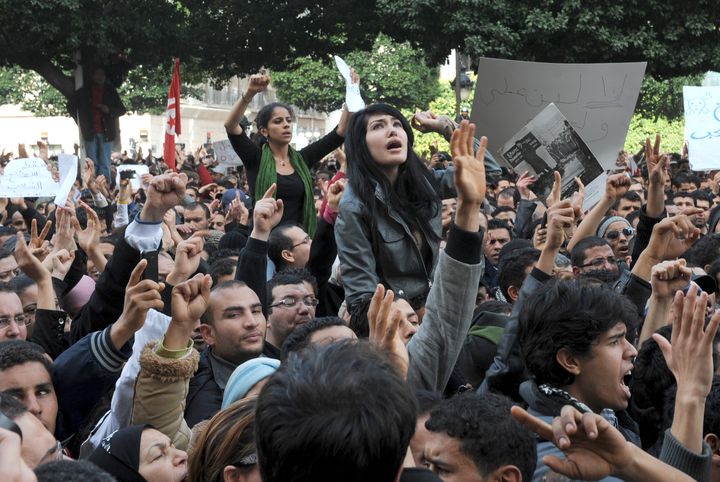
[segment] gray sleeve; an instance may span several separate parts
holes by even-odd
[[[484,269],[484,256],[478,264],[469,265],[456,260],[441,251],[434,278],[434,282],[427,299],[426,310],[421,326],[408,345],[409,359],[408,381],[413,388],[435,391],[442,391],[447,383],[463,345],[472,319],[478,285]]]
[[[690,476],[695,480],[701,482],[706,482],[711,480],[711,467],[712,453],[708,444],[703,441],[703,448],[701,454],[694,453],[682,445],[671,433],[669,428],[664,435],[663,445],[660,455],[660,460]]]

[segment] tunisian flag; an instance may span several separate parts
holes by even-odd
[[[180,102],[180,62],[178,57],[175,60],[173,75],[169,90],[165,124],[164,161],[174,171],[176,171],[175,152],[175,134],[181,135]]]

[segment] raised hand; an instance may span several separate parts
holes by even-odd
[[[399,328],[401,321],[401,313],[393,307],[394,293],[390,290],[386,290],[382,284],[378,284],[368,310],[369,340],[378,347],[391,353],[393,362],[401,375],[406,379],[410,360],[407,349],[399,332]]]
[[[652,295],[656,297],[667,298],[673,297],[678,290],[682,290],[689,285],[692,275],[692,271],[686,267],[686,260],[682,259],[667,261],[654,265],[651,270],[651,279]]]
[[[73,230],[72,221],[75,216],[74,207],[69,203],[69,207],[64,207],[58,206],[56,210],[56,232],[53,244],[55,250],[65,249],[69,252],[72,251],[74,252],[77,248],[73,235]]]
[[[46,239],[53,222],[48,220],[43,228],[42,232],[38,235],[37,222],[36,218],[31,220],[31,234],[30,241],[28,246],[32,253],[42,261],[47,256],[49,243]]]
[[[664,185],[664,179],[665,171],[667,167],[668,157],[660,152],[660,146],[661,138],[660,134],[656,134],[654,146],[651,146],[651,142],[649,137],[646,138],[645,149],[645,157],[647,165],[649,182],[660,185]]]
[[[236,197],[232,200],[228,206],[226,214],[226,224],[233,221],[243,225],[247,225],[249,218],[249,212],[247,208],[240,198],[240,194],[239,190],[236,190]]]
[[[186,174],[169,173],[154,177],[149,183],[147,194],[147,200],[143,208],[140,218],[142,221],[158,223],[162,221],[164,214],[173,207],[181,203],[184,198],[188,179]]]
[[[47,144],[46,144],[42,141],[37,141],[36,144],[38,148],[38,157],[41,159],[47,164],[49,160],[49,152]]]
[[[50,273],[43,264],[41,260],[32,253],[30,247],[26,244],[24,236],[22,233],[17,233],[16,247],[13,253],[19,269],[23,271],[28,276],[35,281],[39,282],[46,279],[49,280],[51,275]]]
[[[261,74],[255,74],[250,77],[248,87],[244,96],[243,97],[247,96],[251,97],[258,93],[266,90],[271,80],[270,76]]]
[[[631,184],[631,179],[624,174],[615,174],[608,177],[606,182],[605,197],[608,200],[614,202],[623,197],[628,191]]]
[[[536,180],[535,176],[530,175],[528,171],[526,171],[521,174],[516,183],[516,187],[521,196],[522,199],[531,200],[536,198],[536,196],[530,188],[530,187]]]
[[[677,392],[671,433],[684,447],[695,453],[701,453],[703,449],[703,424],[705,400],[710,391],[714,372],[713,353],[714,338],[720,323],[720,311],[714,314],[705,329],[705,317],[708,299],[707,293],[702,293],[698,297],[698,287],[693,282],[686,296],[678,290],[673,303],[673,312],[674,316],[671,343],[658,333],[651,335],[660,348],[667,363],[677,382]]]
[[[210,231],[198,231],[188,239],[181,242],[177,245],[175,261],[173,269],[166,278],[167,283],[174,286],[186,281],[191,275],[197,271],[201,258],[204,246],[204,237],[208,236]]]
[[[692,222],[686,214],[680,214],[670,218],[666,218],[654,226],[649,243],[644,253],[652,259],[655,263],[676,258],[689,249],[700,236],[700,231]],[[692,210],[701,211],[698,207]]]
[[[682,389],[688,395],[694,396],[704,401],[710,390],[713,376],[713,341],[720,322],[720,312],[715,312],[705,329],[705,317],[708,299],[707,293],[703,292],[698,297],[698,287],[693,283],[685,296],[680,290],[675,295],[673,310],[674,317],[672,334],[670,342],[660,334],[651,335],[660,348],[670,369],[675,377],[678,385],[678,393]]]
[[[562,182],[561,175],[558,171],[554,171],[554,180],[552,189],[546,200],[546,204],[548,208],[560,202],[561,198],[561,190]]]
[[[202,315],[207,309],[209,302],[212,279],[210,275],[197,274],[195,277],[174,287],[172,292],[171,321],[165,336],[164,343],[166,348],[176,350],[188,347],[194,330]]]
[[[81,201],[79,201],[80,206],[85,212],[87,216],[87,220],[86,229],[82,229],[77,217],[72,217],[72,223],[77,235],[78,243],[80,247],[85,253],[89,253],[96,249],[99,245],[101,234],[101,226],[99,218],[95,210],[85,203]]]
[[[441,132],[445,125],[443,119],[439,117],[431,111],[426,111],[416,112],[411,119],[411,126],[422,133],[435,132]]]
[[[575,211],[576,218],[582,216],[583,211],[583,207],[585,196],[585,186],[581,179],[577,175],[574,179],[578,187],[577,191],[573,193],[572,204]]]
[[[543,457],[543,463],[556,472],[575,480],[600,480],[612,474],[618,474],[633,463],[633,454],[632,445],[625,440],[621,433],[602,417],[593,413],[582,414],[571,406],[564,406],[561,411],[561,416],[554,419],[552,426],[527,412],[518,406],[514,406],[511,410],[512,416],[528,429],[538,434],[542,439],[549,440],[565,453],[566,459],[551,455]]]
[[[458,202],[470,202],[481,206],[485,198],[486,190],[484,159],[487,146],[487,137],[482,137],[476,154],[474,156],[474,143],[475,125],[463,120],[459,128],[453,132],[451,143],[451,151],[455,168],[454,180],[458,195]]]
[[[75,258],[75,252],[69,252],[65,249],[53,252],[49,257],[52,271],[52,276],[61,280],[64,280]]]
[[[161,295],[165,285],[148,279],[142,280],[142,276],[147,266],[147,260],[142,259],[132,271],[126,289],[122,314],[112,326],[110,336],[115,346],[119,349],[143,326],[150,308],[161,312],[164,305]]]
[[[336,182],[326,188],[327,192],[327,205],[331,207],[333,210],[337,211],[339,207],[340,202],[344,193],[346,185],[346,179],[338,179]]]
[[[566,237],[566,233],[574,227],[575,219],[575,209],[571,201],[566,199],[558,202],[549,207],[547,213],[547,230],[546,245],[549,249],[558,250],[562,245]]]
[[[270,232],[281,221],[284,210],[283,200],[277,200],[273,198],[276,188],[276,184],[272,184],[265,193],[262,198],[256,202],[253,214],[254,227],[253,228],[252,237],[259,239],[267,240]]]

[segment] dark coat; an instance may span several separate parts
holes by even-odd
[[[95,134],[93,124],[92,84],[89,84],[74,92],[67,105],[67,110],[71,117],[74,118],[80,127],[84,139],[87,140],[93,139]],[[126,109],[114,87],[106,83],[104,89],[102,104],[108,106],[110,112],[101,114],[103,132],[106,142],[112,142],[115,138],[117,134],[117,128],[116,119],[126,113]]]

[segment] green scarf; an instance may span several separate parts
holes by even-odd
[[[302,224],[307,233],[312,237],[315,235],[317,221],[312,188],[312,178],[308,167],[299,153],[288,145],[290,161],[295,171],[299,176],[303,183],[305,192],[303,207],[303,217]],[[277,175],[275,159],[267,143],[262,146],[262,152],[258,175],[256,180],[255,193],[256,198],[263,195],[272,184],[277,182]],[[274,197],[277,198],[277,189]]]

